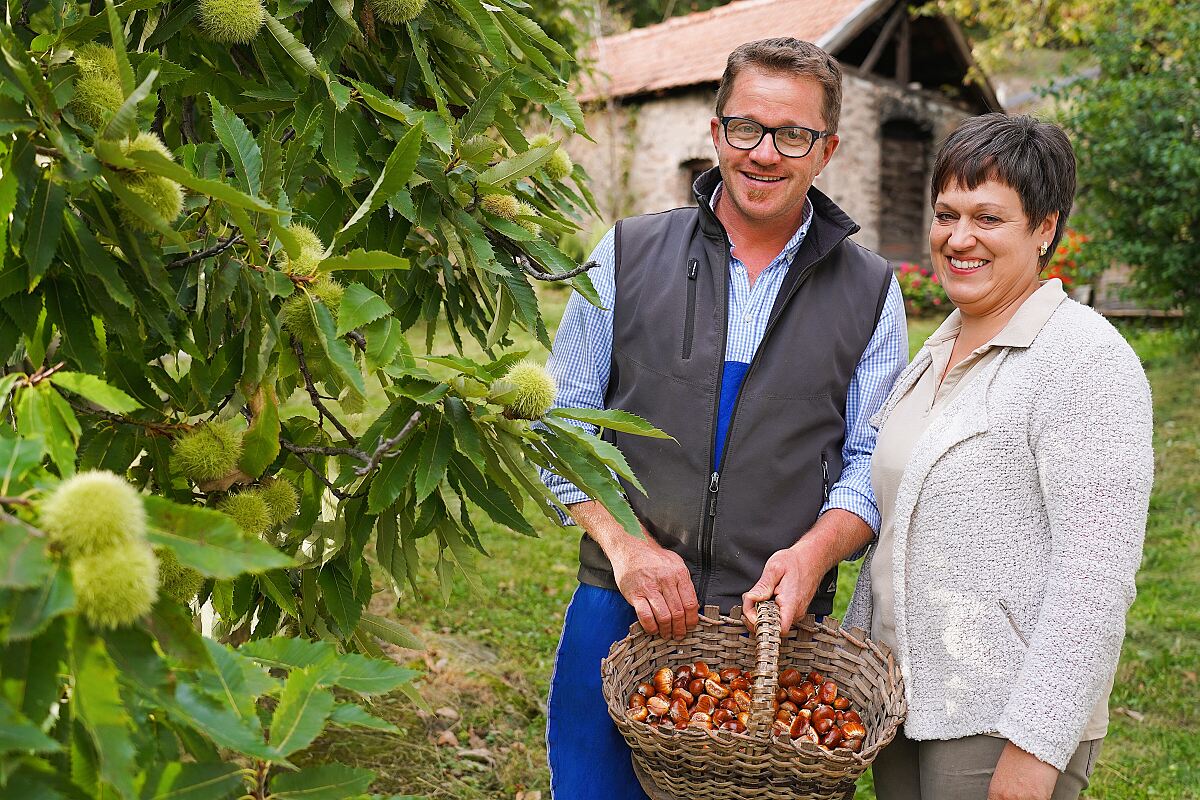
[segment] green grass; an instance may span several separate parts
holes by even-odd
[[[535,513],[529,516],[541,538],[524,538],[483,520],[480,529],[491,558],[477,558],[469,580],[460,574],[445,599],[427,559],[417,595],[402,595],[393,614],[421,635],[429,650],[396,654],[429,670],[420,687],[431,708],[423,712],[402,698],[383,698],[375,711],[400,726],[402,735],[337,731],[322,738],[310,753],[377,770],[379,777],[372,791],[464,800],[549,796],[544,743],[545,701],[563,613],[574,587],[578,537],[574,530],[556,529]],[[1200,405],[1195,382],[1200,359],[1180,355],[1178,341],[1169,332],[1132,330],[1131,340],[1145,361],[1155,394],[1157,472],[1144,560],[1111,706],[1113,722],[1087,797],[1093,800],[1140,800],[1144,798],[1196,798],[1200,779],[1200,606],[1195,599],[1200,580],[1200,486],[1195,473],[1200,460]],[[566,294],[552,289],[541,292],[551,331],[557,326]],[[940,321],[910,320],[910,351],[915,352]],[[846,565],[839,580],[838,615],[845,608],[857,574],[857,565]],[[860,784],[859,800],[874,798],[868,774]],[[546,352],[525,338],[533,358],[542,359]],[[439,332],[436,348],[449,353],[449,339]]]

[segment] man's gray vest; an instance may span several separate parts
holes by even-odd
[[[742,385],[726,437],[721,464],[713,465],[714,439],[725,352],[729,267],[728,235],[709,205],[720,175],[715,168],[699,177],[694,187],[698,206],[621,220],[616,226],[616,283],[611,370],[605,405],[638,414],[673,436],[675,440],[645,438],[606,431],[603,437],[619,446],[649,495],[624,485],[635,514],[657,542],[679,554],[688,565],[700,605],[718,604],[726,613],[759,578],[766,560],[775,552],[794,544],[812,525],[841,470],[848,387],[881,313],[892,273],[886,260],[848,240],[859,227],[821,192],[810,189],[814,218],[781,286],[765,334]],[[580,582],[616,589],[611,565],[596,542],[584,535],[580,548]],[[837,568],[824,577],[809,612],[831,613]]]

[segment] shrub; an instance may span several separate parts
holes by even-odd
[[[906,314],[912,317],[918,317],[945,314],[951,309],[951,305],[937,276],[932,271],[919,264],[905,261],[896,268],[896,275],[904,300]]]

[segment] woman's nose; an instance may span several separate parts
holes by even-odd
[[[952,249],[959,250],[966,250],[973,246],[975,242],[975,236],[973,227],[969,220],[961,219],[955,223],[951,229],[947,243]]]

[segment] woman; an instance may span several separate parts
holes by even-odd
[[[883,517],[880,535],[863,568],[844,624],[863,628],[894,649],[902,669],[909,709],[905,727],[873,765],[879,800],[1073,799],[1087,786],[1107,724],[1107,704],[1140,561],[1153,468],[1150,391],[1138,358],[1118,332],[1098,314],[1066,297],[1059,280],[1038,280],[1064,230],[1075,190],[1074,152],[1061,129],[1029,118],[992,114],[965,121],[946,141],[935,161],[931,189],[934,212],[929,242],[934,270],[956,309],[918,352],[874,420],[880,432],[872,464],[872,482]]]

